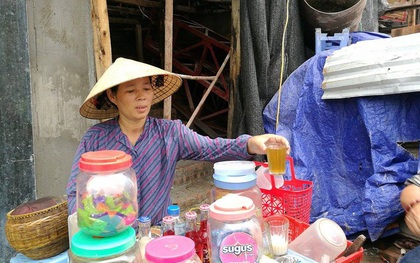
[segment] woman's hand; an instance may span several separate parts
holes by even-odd
[[[291,153],[290,152],[290,147],[289,143],[286,138],[282,136],[274,134],[263,134],[261,135],[257,135],[252,137],[248,140],[248,144],[247,148],[249,154],[266,154],[266,150],[267,148],[266,143],[277,143],[281,145],[283,145],[287,147],[287,154]]]
[[[406,214],[405,217],[405,221],[408,227],[416,236],[420,236],[420,203],[415,203],[411,208]]]
[[[406,210],[405,221],[408,227],[415,235],[420,236],[420,187],[413,184],[406,186],[401,193],[400,199],[402,207]]]

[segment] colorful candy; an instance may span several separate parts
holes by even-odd
[[[78,217],[78,225],[81,230],[90,235],[95,236],[111,236],[121,232],[131,225],[136,220],[137,214],[136,210],[131,202],[133,200],[126,198],[123,193],[122,195],[112,196],[98,196],[88,195],[84,196],[80,203],[77,213]]]

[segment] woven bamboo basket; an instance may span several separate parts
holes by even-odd
[[[55,256],[69,248],[68,233],[68,221],[67,201],[64,201],[51,207],[31,213],[19,215],[12,215],[13,210],[7,213],[5,228],[6,237],[11,247],[29,258],[36,260],[43,259]]]

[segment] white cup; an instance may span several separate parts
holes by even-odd
[[[287,254],[288,246],[289,220],[285,216],[281,215],[273,215],[266,218],[265,220],[269,225],[271,241],[271,251],[274,256],[281,256]]]

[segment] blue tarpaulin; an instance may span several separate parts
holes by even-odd
[[[263,111],[264,128],[266,133],[276,133],[284,136],[290,141],[297,178],[313,181],[313,194],[311,212],[311,222],[321,217],[327,217],[339,224],[345,231],[347,235],[367,231],[373,242],[383,234],[385,228],[404,213],[399,201],[399,196],[406,179],[417,173],[418,159],[403,148],[399,143],[416,141],[420,140],[420,93],[413,93],[331,100],[321,100],[323,93],[321,86],[323,79],[322,71],[326,58],[335,50],[326,50],[309,59],[291,74],[283,84],[281,93],[279,125],[275,128],[278,103],[278,94],[274,95]],[[378,33],[360,32],[352,32],[352,44],[358,41],[364,41],[386,36]]]

